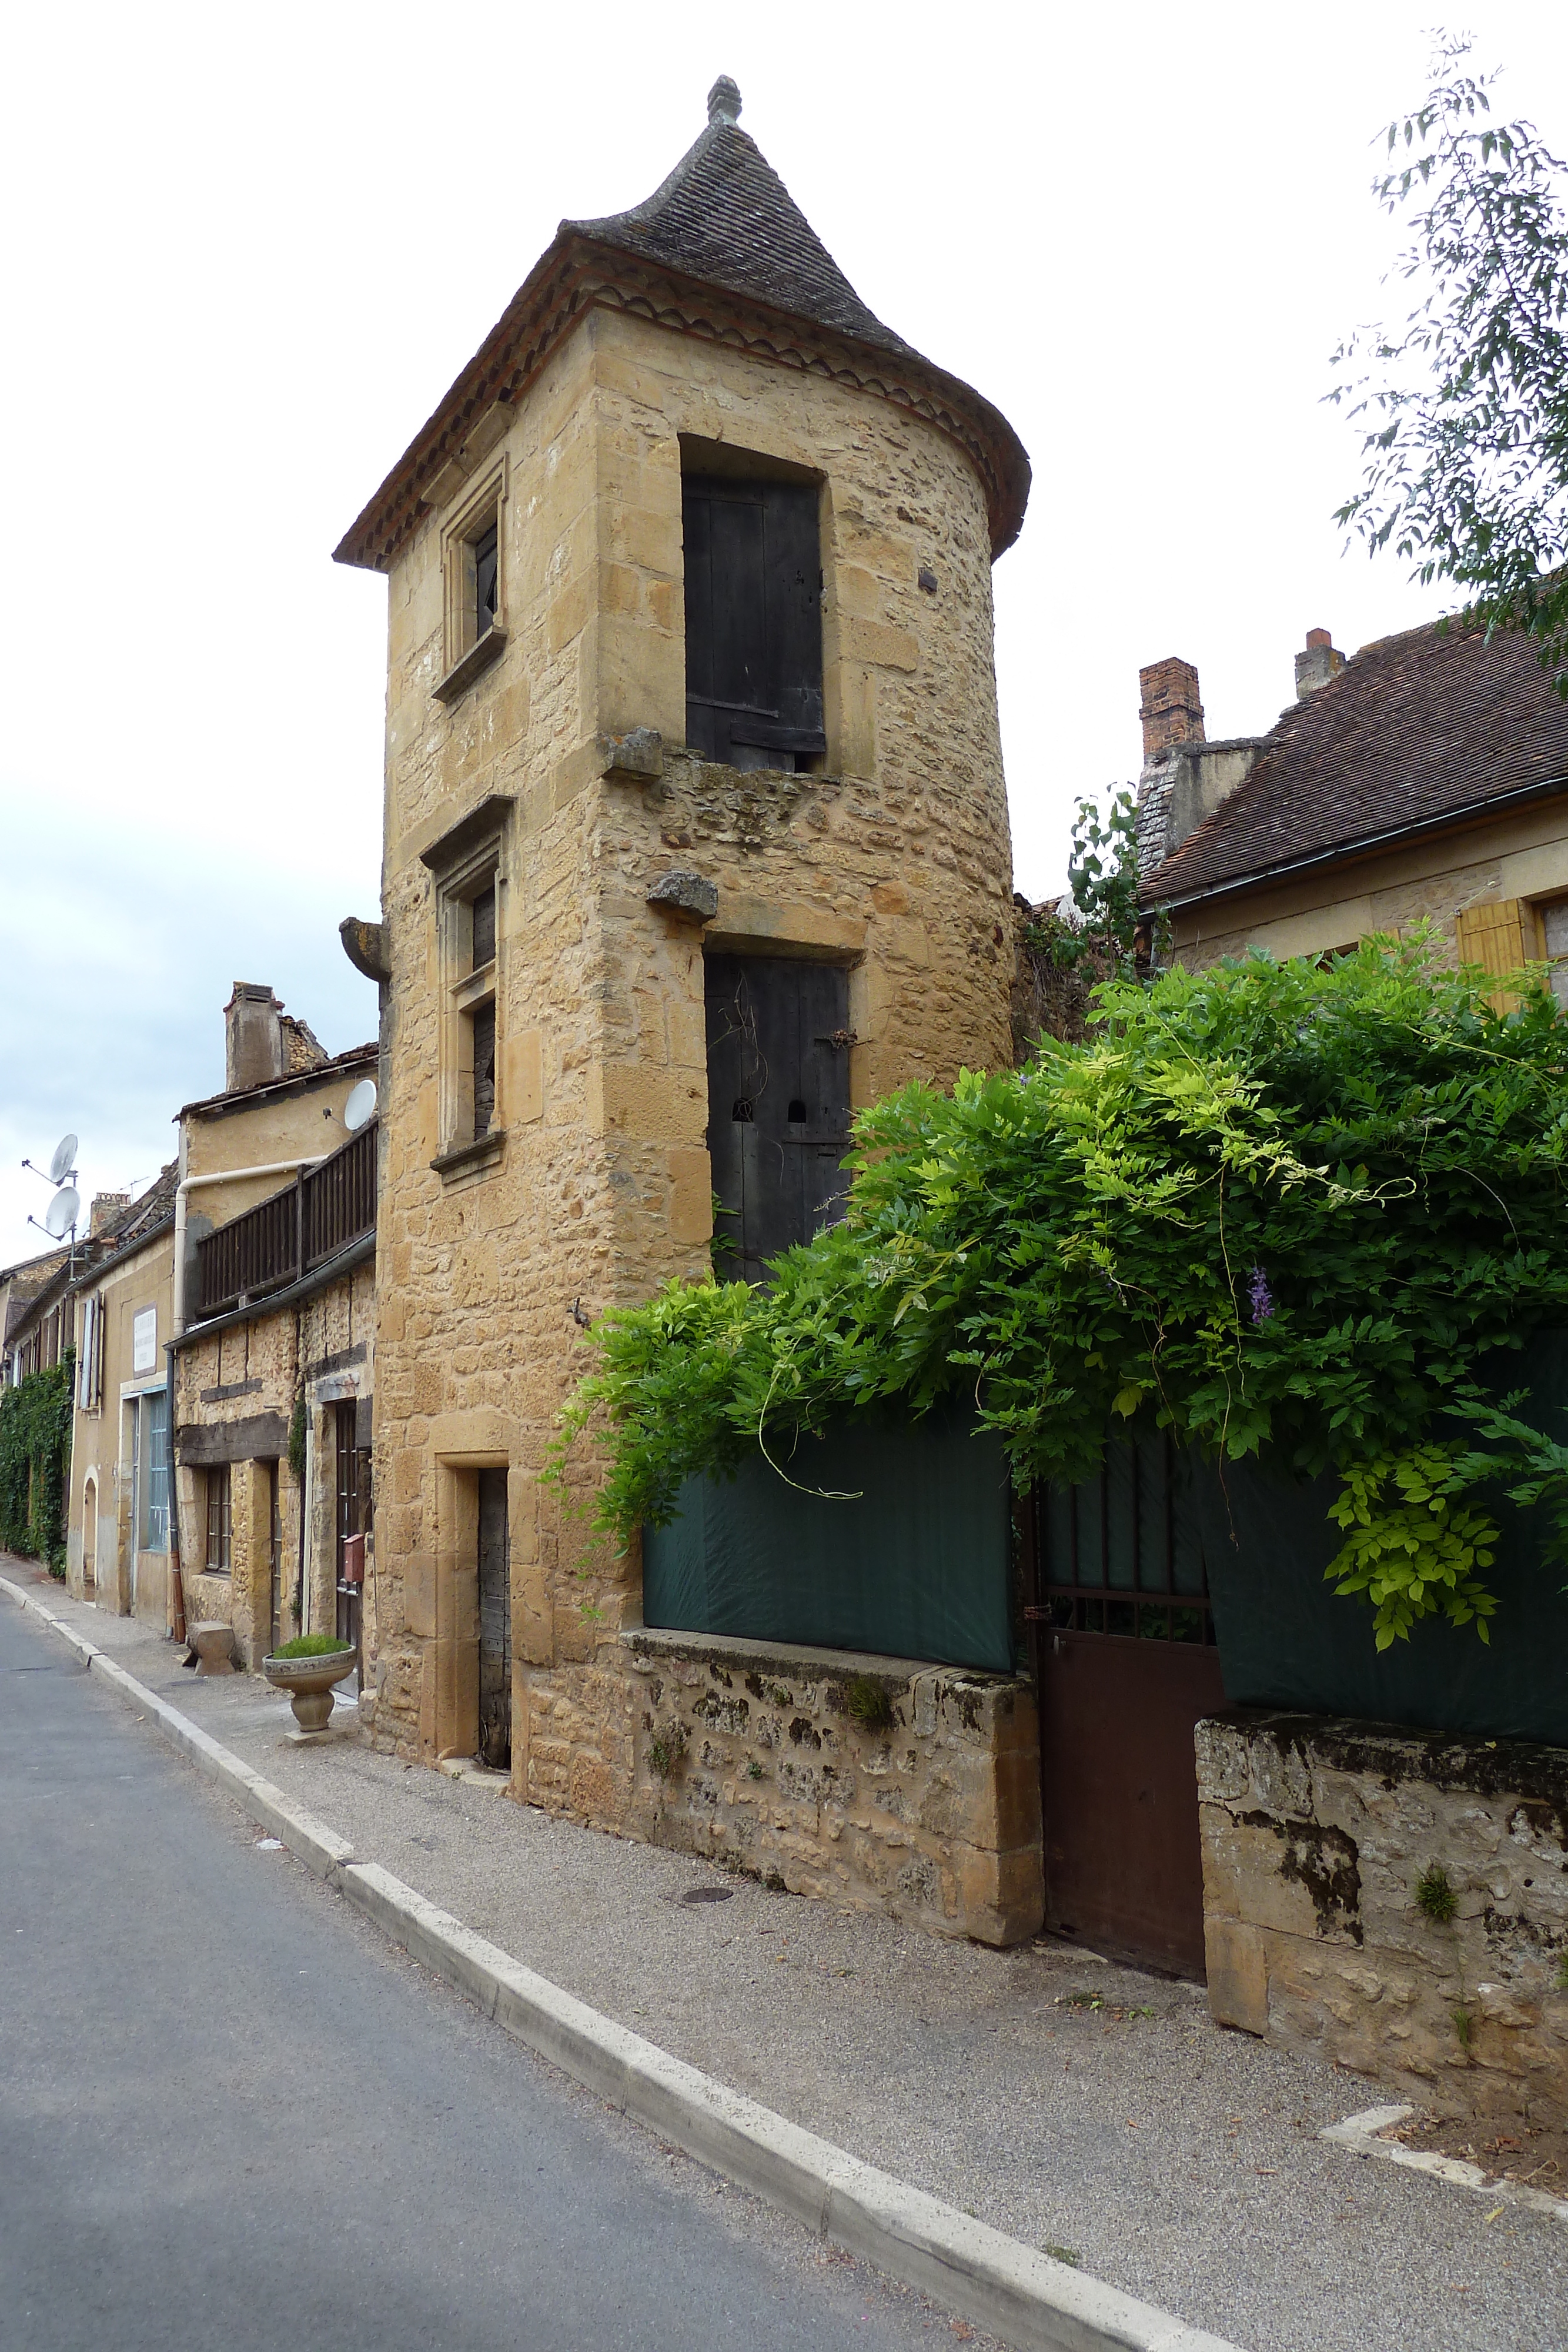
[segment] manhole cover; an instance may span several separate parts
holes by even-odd
[[[689,1889],[679,1898],[682,1904],[690,1906],[716,1903],[732,1899],[734,1890],[724,1886],[706,1885]]]

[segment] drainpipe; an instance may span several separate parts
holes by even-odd
[[[172,1639],[180,1643],[187,1640],[180,1546],[180,1522],[175,1457],[175,1416],[177,1381],[177,1354],[172,1341],[165,1341],[167,1373],[167,1435],[166,1440],[168,1491],[170,1631]]]
[[[202,1187],[279,1175],[298,1174],[319,1165],[328,1155],[322,1154],[244,1168],[225,1170],[183,1178],[176,1187],[175,1202],[173,1290],[173,1321],[175,1337],[179,1337],[184,1329],[184,1283],[187,1196],[190,1192]]]

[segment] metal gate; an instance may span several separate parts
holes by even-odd
[[[1201,1861],[1193,1731],[1197,1719],[1226,1706],[1201,1546],[1186,1461],[1164,1432],[1109,1446],[1100,1478],[1075,1487],[1037,1486],[1024,1512],[1026,1578],[1033,1587],[1026,1607],[1040,1708],[1047,1927],[1111,1955],[1201,1979],[1205,1972]]]
[[[509,1769],[511,1758],[511,1621],[507,1470],[488,1469],[478,1473],[479,1720],[478,1754],[482,1761],[497,1769]]]

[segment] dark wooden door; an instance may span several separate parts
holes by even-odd
[[[282,1549],[283,1542],[279,1463],[274,1459],[267,1464],[268,1496],[268,1612],[267,1635],[268,1654],[276,1653],[281,1642]]]
[[[1194,1739],[1196,1722],[1226,1706],[1196,1514],[1189,1502],[1185,1464],[1165,1432],[1110,1448],[1101,1478],[1074,1488],[1038,1488],[1030,1502],[1026,1553],[1035,1597],[1028,1609],[1040,1708],[1046,1925],[1102,1952],[1202,1980],[1205,1971],[1202,1881]]]
[[[368,1497],[368,1461],[357,1445],[357,1402],[349,1401],[338,1402],[332,1407],[336,1461],[336,1630],[338,1639],[350,1643],[359,1654],[361,1640],[361,1586],[347,1581],[344,1572],[344,1548],[348,1538],[365,1530]]]
[[[507,1470],[490,1469],[478,1473],[479,1726],[478,1754],[482,1761],[497,1769],[509,1769],[511,1755],[511,1617]]]
[[[706,757],[739,767],[794,769],[824,751],[819,491],[815,484],[688,475],[683,480],[688,744]]]
[[[840,967],[788,959],[713,954],[706,964],[710,1151],[716,1211],[715,1260],[722,1278],[760,1281],[768,1258],[805,1240],[837,1215],[850,1180],[841,1165],[849,1146],[850,1092],[847,971]]]

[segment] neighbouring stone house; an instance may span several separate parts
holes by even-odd
[[[304,1026],[284,1014],[271,990],[237,983],[225,1013],[225,1090],[180,1111],[179,1293],[172,1342],[178,1530],[186,1622],[229,1622],[240,1662],[248,1666],[296,1631],[336,1631],[358,1640],[358,1598],[344,1574],[346,1539],[369,1530],[371,1426],[374,1381],[375,1045],[329,1057]]]
[[[56,1247],[0,1271],[0,1358],[6,1380],[15,1383],[40,1366],[51,1346],[56,1352],[48,1360],[58,1361],[59,1328],[57,1318],[52,1328],[31,1313],[40,1296],[66,1268],[70,1254],[68,1247]]]
[[[1347,660],[1317,628],[1296,660],[1297,698],[1266,736],[1207,741],[1196,668],[1174,657],[1140,672],[1145,761],[1138,795],[1142,894],[1145,910],[1165,919],[1174,957],[1190,966],[1257,947],[1279,955],[1324,954],[1427,918],[1454,955],[1502,974],[1536,957],[1556,964],[1568,1002],[1568,709],[1538,664],[1534,644],[1514,631],[1492,636],[1458,624],[1428,625],[1371,644]]]
[[[1230,1531],[1214,1530],[1208,1571],[1268,1579],[1276,1637],[1248,1662],[1221,1651],[1228,1696],[1254,1703],[1197,1724],[1207,1970],[1211,2007],[1220,2020],[1376,2075],[1437,2110],[1562,2126],[1568,2118],[1568,1758],[1559,1664],[1567,1623],[1558,1576],[1522,1533],[1504,1537],[1510,1593],[1489,1649],[1443,1632],[1381,1661],[1321,1582],[1332,1534],[1312,1559],[1301,1497],[1231,1477]],[[1345,658],[1315,629],[1296,661],[1298,699],[1263,738],[1207,741],[1196,670],[1175,658],[1141,672],[1145,761],[1138,797],[1143,904],[1165,921],[1174,958],[1198,966],[1250,950],[1317,958],[1427,919],[1448,954],[1502,977],[1537,958],[1568,1005],[1568,716],[1526,638],[1455,625],[1405,632]],[[1568,1387],[1568,1354],[1547,1334],[1531,1390],[1561,1397]]]
[[[647,203],[612,219],[568,222],[337,551],[390,580],[387,751],[382,919],[343,927],[350,957],[382,984],[375,1559],[366,1589],[364,1721],[377,1744],[413,1756],[507,1756],[515,1796],[599,1825],[685,1844],[800,1886],[1003,1942],[1032,1930],[1040,1913],[1036,1732],[1028,1683],[798,1643],[731,1653],[695,1632],[644,1629],[642,1560],[597,1546],[539,1483],[561,1406],[583,1367],[578,1332],[600,1311],[708,1269],[717,1195],[723,1262],[750,1273],[828,1211],[850,1111],[898,1084],[1010,1061],[1011,867],[993,669],[990,566],[1021,527],[1030,467],[1011,427],[981,396],[903,343],[858,298],[738,122],[739,93],[721,79],[699,140]],[[845,1690],[869,1674],[893,1693],[899,1738],[847,1710]]]
[[[114,1195],[93,1202],[92,1218],[103,1244],[78,1271],[70,1291],[76,1360],[67,1538],[67,1585],[76,1596],[164,1628],[171,1622],[169,1388],[166,1344],[172,1333],[175,1168],[172,1162],[133,1205]]]
[[[74,1356],[71,1456],[65,1495],[67,1583],[72,1591],[163,1625],[168,1596],[168,1387],[164,1345],[170,1331],[175,1169],[172,1163],[133,1202],[126,1193],[99,1194],[90,1204],[88,1232],[68,1249],[37,1264],[7,1335],[7,1377],[17,1381]]]

